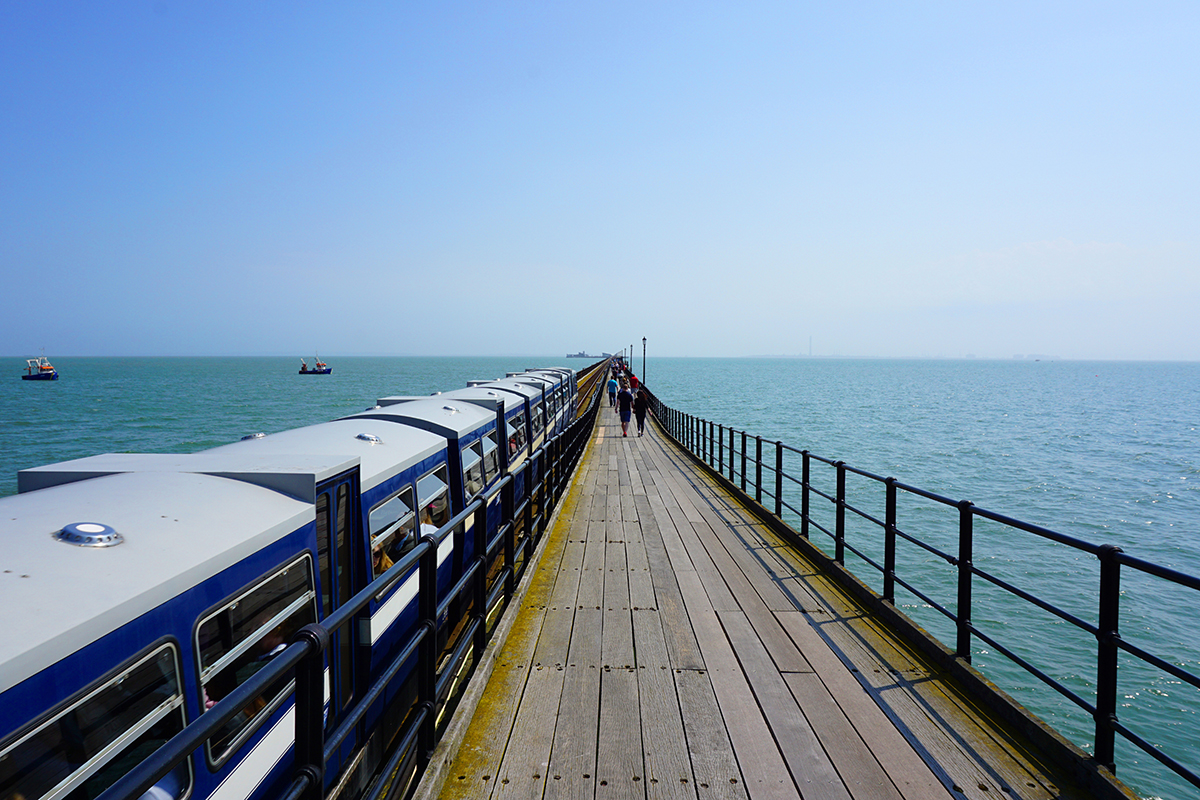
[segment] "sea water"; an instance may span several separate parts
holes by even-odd
[[[1200,364],[1110,362],[652,358],[632,365],[663,402],[677,409],[874,473],[1085,540],[1118,545],[1131,555],[1198,575],[1200,567]],[[498,358],[329,358],[333,375],[298,375],[298,358],[54,358],[62,380],[38,383],[18,380],[24,362],[14,359],[10,379],[0,382],[0,495],[16,492],[16,470],[106,452],[195,452],[259,432],[269,433],[353,414],[386,395],[423,395],[542,366],[584,367],[586,360],[521,356]],[[976,564],[1094,624],[1096,564],[1094,557],[976,524]],[[973,620],[1027,658],[1054,656],[1047,670],[1089,701],[1095,684],[1095,640],[1003,593],[977,588]],[[1193,769],[1200,767],[1200,694],[1174,679],[1122,659],[1119,714]],[[1195,596],[1124,571],[1121,634],[1193,672],[1200,670],[1200,631]],[[1093,723],[1088,715],[998,654],[977,646],[972,663],[1080,746],[1090,748]],[[1148,796],[1200,797],[1132,746],[1118,746],[1118,775]],[[941,559],[902,548],[899,571],[915,584],[954,607],[953,572]],[[906,500],[898,525],[953,553],[955,528],[936,507]],[[952,627],[925,603],[898,592],[897,604],[946,643],[955,641]],[[875,556],[870,525],[852,525],[853,541]],[[879,492],[861,479],[850,487],[869,506]],[[879,583],[868,566],[850,557],[846,563],[873,587]]]
[[[956,500],[960,500],[1094,544],[1115,544],[1131,555],[1200,576],[1200,364],[1124,362],[762,359],[660,359],[646,364],[646,381],[667,405],[738,430],[736,469],[740,469],[740,430],[762,437],[771,464],[776,441]],[[1094,625],[1097,621],[1098,561],[1094,556],[976,519],[974,564]],[[1091,703],[1095,700],[1096,638],[977,579],[974,583],[973,623]],[[1193,770],[1200,769],[1200,692],[1123,654],[1119,670],[1118,717]],[[1200,672],[1200,626],[1196,594],[1124,569],[1122,579],[1122,637],[1194,673]],[[972,652],[973,664],[1082,748],[1090,751],[1095,723],[1082,709],[977,640]],[[1117,736],[1118,776],[1149,797],[1200,797],[1199,791]],[[902,542],[897,572],[952,611],[956,605],[956,570],[943,560]],[[957,511],[902,495],[898,527],[957,556]],[[954,646],[956,632],[946,617],[912,595],[898,589],[896,604],[945,643]],[[852,476],[847,483],[850,500],[882,520],[884,491],[879,484]],[[881,564],[882,544],[878,527],[849,515],[847,538]],[[845,564],[877,591],[883,583],[876,570],[850,554]],[[813,466],[813,479],[827,495],[835,493],[835,470]],[[832,529],[832,504],[814,497],[814,515],[823,504],[826,527]],[[800,457],[786,454],[785,472],[800,477]],[[813,529],[813,541],[832,553],[832,541]],[[785,489],[785,497],[798,508],[799,492]]]

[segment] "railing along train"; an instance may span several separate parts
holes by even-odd
[[[323,794],[326,765],[399,673],[416,658],[417,709],[397,739],[398,744],[359,800],[376,800],[398,796],[394,779],[410,774],[415,781],[430,758],[439,735],[438,719],[468,656],[481,654],[489,639],[491,613],[512,597],[519,579],[569,481],[589,437],[601,397],[596,384],[589,396],[579,395],[589,409],[490,489],[488,495],[476,499],[435,533],[424,535],[410,552],[322,622],[305,626],[277,657],[101,794],[96,800],[130,800],[141,797],[278,680],[295,677],[295,744],[291,784],[280,800],[319,800]],[[361,628],[353,623],[413,567],[418,567],[418,622],[413,637],[327,736],[324,723],[325,661],[331,634],[342,628],[352,635]],[[437,592],[437,555],[439,545],[449,536],[463,537],[467,518],[473,518],[474,553],[478,555],[443,597]],[[450,645],[449,658],[437,645],[439,629],[453,628],[458,619],[439,625],[457,601],[469,605],[471,616]],[[493,536],[487,542],[487,503],[501,492],[502,518]],[[524,472],[533,480],[519,505],[514,495],[515,479]],[[489,566],[502,554],[503,566],[489,575]],[[518,518],[525,522],[516,536]]]
[[[955,500],[830,459],[706,420],[669,407],[651,394],[651,409],[665,432],[693,456],[800,538],[808,540],[812,531],[818,531],[831,541],[834,560],[844,567],[847,550],[876,571],[882,581],[876,595],[895,607],[897,584],[949,620],[955,629],[954,657],[970,664],[974,641],[987,645],[1088,713],[1094,721],[1093,758],[1115,773],[1115,743],[1117,734],[1194,786],[1200,787],[1200,777],[1194,764],[1189,767],[1119,719],[1118,660],[1120,653],[1200,690],[1200,676],[1121,637],[1120,629],[1123,568],[1190,590],[1200,591],[1199,577],[1134,557],[1115,545],[1098,545],[981,508],[966,500]],[[974,525],[978,518],[1092,555],[1100,562],[1095,625],[975,565]],[[1095,700],[1089,700],[972,622],[972,593],[976,578],[1095,637]],[[956,568],[953,610],[897,571],[897,542],[903,540]],[[958,546],[950,553],[898,527],[898,508],[903,497],[924,498],[937,508],[954,509]],[[863,509],[869,501],[848,498],[847,475],[859,476],[882,489],[883,520]],[[871,555],[866,545],[856,546],[847,540],[848,514],[882,534],[882,560]],[[832,491],[823,491],[814,484],[813,470],[824,467],[834,470]],[[822,499],[831,505],[832,520],[813,509]],[[785,457],[801,471],[799,478],[787,471]],[[1200,608],[1200,596],[1192,596],[1187,609]],[[1056,637],[1049,635],[1038,646],[1050,646]],[[788,519],[799,519],[799,530],[785,523]]]

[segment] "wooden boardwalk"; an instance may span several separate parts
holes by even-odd
[[[423,798],[821,798],[899,800],[1083,797],[1088,795],[1048,776],[1034,749],[979,714],[978,704],[877,624],[648,424],[646,436],[623,438],[614,413],[604,408],[591,446],[543,544],[538,567],[484,662],[484,676],[461,706],[475,714],[454,721],[416,793]]]

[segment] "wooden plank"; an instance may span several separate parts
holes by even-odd
[[[707,552],[715,555],[715,565],[725,581],[737,607],[745,613],[770,653],[779,671],[811,671],[811,668],[779,624],[757,590],[756,586],[770,581],[765,572],[753,565],[757,572],[749,576],[743,571],[743,567],[734,561],[710,527],[697,525],[695,529]]]
[[[768,559],[759,529],[766,529],[760,524],[754,525],[718,513],[716,509],[708,508],[701,511],[713,533],[712,541],[719,542],[726,552],[731,563],[736,564],[750,580],[753,587],[767,607],[773,610],[789,610],[794,607],[788,601],[778,585],[783,568],[775,559]]]
[[[710,679],[714,693],[750,797],[754,800],[794,800],[798,793],[783,757],[776,745],[769,726],[761,713],[757,702],[715,612],[708,610],[695,610],[688,608],[708,668],[706,672]]]
[[[661,502],[661,498],[648,498],[651,506],[654,521],[669,557],[672,569],[677,572],[682,571],[694,571],[694,567],[691,562],[677,528],[668,511],[665,503]]]
[[[739,768],[727,730],[722,720],[710,678],[704,670],[676,670],[674,676],[687,740],[694,787],[700,800],[743,800],[747,797],[746,782]]]
[[[910,743],[943,783],[958,787],[964,797],[981,799],[999,796],[1006,782],[1021,786],[1020,779],[997,781],[977,750],[967,750],[968,742],[981,742],[979,730],[968,730],[975,726],[967,720],[954,720],[958,726],[953,731],[947,727],[947,718],[928,705],[914,689],[932,682],[935,676],[922,670],[912,670],[906,678],[905,672],[891,667],[875,654],[846,626],[830,621],[821,625],[841,660],[851,664],[872,698],[894,727],[908,731]],[[794,625],[789,627],[789,633],[802,638],[816,636],[811,626]],[[1033,787],[1024,787],[1019,796],[1031,798],[1047,798],[1055,795],[1028,791]],[[801,650],[819,650],[814,643]]]
[[[558,717],[556,722],[545,796],[557,800],[592,800],[595,794],[596,750],[599,719],[600,673],[600,648],[602,612],[592,607],[576,610]]]
[[[664,665],[660,668],[639,669],[637,673],[641,717],[642,741],[648,745],[643,748],[644,796],[649,800],[693,800],[697,796],[693,784],[693,775],[673,673]]]
[[[629,597],[629,587],[624,544],[620,542],[609,542],[607,546],[604,580],[603,622],[601,646],[601,659],[605,668],[617,668],[632,669],[635,665],[632,622]]]
[[[643,608],[652,608],[656,606],[655,592],[649,564],[647,550],[642,541],[634,541],[626,540],[625,545],[629,586],[629,599],[630,607],[634,609]]]
[[[603,592],[605,549],[604,522],[590,522],[588,532],[588,538],[585,544],[584,557],[580,571],[579,588],[575,606],[599,609],[603,601]]]
[[[850,800],[850,795],[830,758],[822,747],[819,739],[772,662],[765,648],[750,627],[744,615],[739,612],[717,612],[747,679],[795,782],[804,797],[814,800]]]
[[[905,800],[917,800],[947,796],[947,792],[940,779],[895,726],[860,681],[820,637],[810,624],[805,615],[798,612],[787,612],[779,615],[781,623],[805,653],[829,694],[836,698],[840,710],[854,727],[874,756],[884,767]],[[790,685],[791,677],[785,676]]]
[[[904,800],[884,769],[845,715],[818,676],[814,674],[790,673],[782,675],[795,699],[829,755],[847,789],[855,800]],[[944,788],[939,786],[939,794],[944,795]],[[922,797],[937,796],[931,793]]]
[[[639,717],[639,697],[636,669],[605,667],[601,675],[600,714],[596,761],[596,800],[630,800],[645,797],[643,746]]]
[[[718,610],[738,610],[740,607],[720,570],[712,560],[691,525],[686,529],[679,529],[680,537],[684,544],[693,567],[700,578],[712,607]]]
[[[533,669],[518,708],[516,720],[493,790],[493,796],[499,800],[541,796],[545,787],[549,760],[555,725],[546,723],[558,717],[559,701],[563,694],[563,667],[541,666]]]
[[[584,524],[584,538],[570,540],[564,545],[563,554],[555,574],[554,587],[548,602],[550,608],[564,607],[573,609],[577,604],[577,600],[586,544],[586,523]]]

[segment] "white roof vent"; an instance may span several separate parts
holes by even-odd
[[[112,527],[100,523],[83,522],[70,524],[53,534],[54,538],[61,542],[82,547],[92,547],[99,548],[116,546],[124,541],[123,537]]]
[[[373,434],[365,433],[361,433],[356,436],[356,439],[364,441],[373,445],[383,443],[382,439]]]

